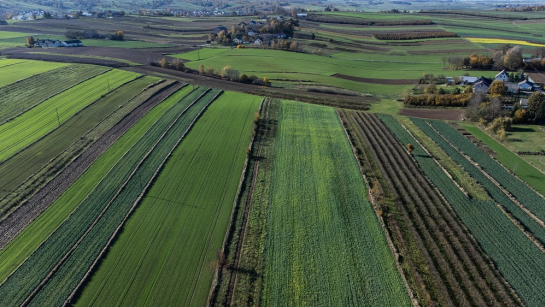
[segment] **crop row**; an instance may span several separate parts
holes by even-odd
[[[166,133],[145,157],[119,192],[101,215],[98,221],[86,235],[46,284],[28,306],[60,306],[70,295],[87,273],[89,269],[116,233],[128,215],[134,208],[160,170],[161,167],[198,117],[219,93],[216,89],[206,93],[176,120],[168,129]]]
[[[23,113],[51,97],[66,90],[75,85],[111,69],[101,66],[94,66],[88,65],[74,64],[69,66],[59,68],[29,77],[18,82],[12,83],[0,88],[0,96],[2,99],[0,102],[0,124]]]
[[[191,88],[187,86],[182,88],[175,85],[174,89],[179,88],[175,92],[170,89],[158,94],[160,103],[152,101],[155,106],[140,119],[136,123],[133,118],[128,124],[134,123],[131,127],[113,127],[127,132],[120,136],[116,134],[113,142],[109,140],[98,140],[112,145],[106,149],[101,148],[96,151],[103,152],[74,183],[51,204],[46,211],[42,213],[19,233],[7,246],[0,250],[0,281],[4,280],[28,257],[37,249],[40,244],[64,222],[77,207],[94,189],[130,148],[134,146],[141,138],[155,123],[160,118],[178,102],[191,92]],[[44,200],[35,199],[33,203],[41,205],[42,201],[47,201],[47,195]],[[87,154],[95,154],[94,151]]]
[[[535,192],[519,179],[504,168],[496,161],[470,141],[459,133],[452,127],[445,123],[437,121],[428,122],[440,133],[448,139],[450,143],[466,154],[491,176],[529,210],[543,221],[545,221],[545,199]]]
[[[433,182],[483,249],[491,258],[500,272],[516,291],[527,306],[540,306],[545,299],[545,294],[542,290],[545,286],[545,256],[537,246],[533,244],[503,212],[492,201],[481,201],[467,198],[453,183],[451,179],[447,176],[433,160],[428,158],[424,150],[417,144],[412,136],[391,116],[383,115],[379,117],[399,140],[402,146],[411,143],[415,147],[413,155],[426,176]]]
[[[72,144],[77,141],[89,131],[121,106],[125,104],[137,95],[147,86],[157,80],[151,77],[144,77],[129,82],[109,93],[75,115],[49,134],[22,150],[17,154],[0,165],[0,186],[4,187],[0,193],[0,198],[2,198],[21,185],[25,180],[38,171],[52,159],[65,150]],[[10,206],[5,206],[1,203],[0,211],[3,215],[10,209]],[[86,137],[85,141],[90,141]]]
[[[485,188],[495,201],[501,205],[529,230],[534,236],[542,242],[545,243],[545,229],[527,214],[518,206],[498,187],[478,169],[444,139],[434,130],[429,126],[427,121],[420,119],[413,118],[412,121],[435,142],[453,159],[465,169],[472,177],[476,179],[479,184]]]
[[[56,128],[86,106],[92,103],[112,90],[140,76],[134,73],[117,70],[112,70],[77,85],[45,101],[11,121],[0,126],[0,160],[5,160],[11,156]]]
[[[237,93],[225,92],[211,105],[173,153],[165,167],[130,219],[122,233],[76,303],[76,306],[102,306],[106,305],[133,306],[146,302],[148,306],[205,306],[214,272],[212,266],[226,230],[246,154],[245,149],[249,141],[254,115],[260,101],[259,97]],[[156,266],[159,258],[162,266]]]
[[[412,272],[412,288],[421,293],[419,297],[423,305],[434,305],[433,301],[438,301],[442,305],[462,305],[468,303],[481,306],[494,305],[509,301],[511,306],[516,304],[506,291],[503,278],[486,260],[482,251],[469,233],[464,230],[462,223],[437,193],[433,186],[422,176],[420,171],[407,154],[404,147],[397,145],[394,137],[374,115],[357,113],[350,116],[353,124],[359,133],[359,137],[365,139],[368,148],[372,153],[395,198],[396,210],[399,214],[397,221],[389,223],[395,228],[399,224],[405,231],[394,229],[399,237],[397,244],[403,252],[404,258],[410,263],[406,268]]]
[[[24,61],[14,60],[18,62],[16,62],[11,65],[7,65],[0,68],[0,87],[4,86],[29,77],[38,74],[52,70],[61,67],[68,66],[69,64],[58,63],[37,61]],[[2,60],[0,62],[9,61],[13,61],[11,60]]]
[[[334,109],[326,107],[283,101],[280,108],[279,129],[278,139],[274,149],[267,243],[265,251],[265,266],[263,286],[263,305],[272,306],[300,305],[357,306],[369,305],[384,306],[410,306],[409,299],[376,214],[365,196],[366,188],[356,160]]]
[[[438,38],[453,37],[457,37],[457,34],[453,32],[443,31],[430,32],[426,31],[427,32],[419,32],[397,33],[373,33],[373,37],[379,40],[406,40],[417,39]]]
[[[198,96],[204,93],[204,89],[197,89],[175,105],[159,119],[142,137],[137,143],[133,145],[95,188],[71,214],[17,269],[0,287],[0,303],[4,306],[10,306],[19,305],[28,298],[47,277],[54,268],[58,266],[61,262],[84,236],[103,213],[111,207],[112,202],[120,192],[120,188],[126,185],[130,178],[141,179],[137,177],[131,177],[132,173],[137,170],[145,156],[154,148],[165,132],[186,110]]]

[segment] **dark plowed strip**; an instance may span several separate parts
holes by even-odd
[[[52,203],[87,170],[90,165],[141,118],[154,107],[184,85],[175,82],[173,85],[163,89],[142,104],[125,117],[86,150],[52,180],[9,216],[0,223],[0,248],[4,248],[19,232],[38,216]]]
[[[333,77],[354,81],[375,84],[400,85],[410,85],[415,84],[419,81],[416,79],[385,79],[367,78],[350,76],[339,74],[334,74]]]

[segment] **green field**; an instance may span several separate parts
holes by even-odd
[[[545,254],[532,242],[521,231],[494,202],[469,199],[455,186],[453,182],[425,152],[415,140],[401,126],[395,119],[389,116],[380,116],[381,119],[400,141],[400,145],[413,144],[415,149],[412,154],[425,174],[441,192],[465,225],[479,243],[483,249],[494,262],[498,269],[522,299],[529,306],[540,306],[544,294],[541,290],[545,284]]]
[[[461,126],[479,139],[498,154],[495,159],[510,170],[517,176],[531,186],[542,195],[545,195],[545,175],[520,157],[495,140],[476,126],[464,123]]]
[[[221,246],[239,181],[251,130],[254,113],[257,109],[260,98],[236,93],[225,93],[214,102],[173,154],[152,188],[127,224],[121,236],[113,247],[99,270],[87,286],[78,302],[77,306],[102,306],[112,304],[119,306],[203,306],[206,302],[215,266],[216,252]]]
[[[94,103],[76,114],[65,122],[51,133],[23,150],[13,157],[0,165],[0,185],[4,188],[0,192],[0,199],[20,185],[30,176],[38,171],[52,159],[61,153],[73,143],[84,136],[86,132],[91,129],[120,107],[142,91],[146,87],[159,80],[153,77],[143,77],[128,83],[118,88],[99,99]],[[5,213],[9,208],[0,207],[0,212]]]
[[[118,70],[112,70],[77,85],[61,93],[50,98],[16,118],[0,126],[0,145],[3,147],[0,150],[0,160],[5,160],[58,127],[78,112],[112,90],[140,76],[135,73]]]
[[[281,104],[278,139],[274,151],[274,165],[270,190],[270,203],[265,254],[265,270],[263,284],[263,305],[272,306],[344,306],[348,305],[365,306],[410,306],[409,299],[398,272],[375,212],[366,197],[366,188],[351,148],[345,136],[335,110],[331,108],[286,101]]]
[[[165,112],[191,91],[190,87],[185,87],[169,97],[163,102],[151,110],[94,162],[90,168],[51,205],[4,248],[0,252],[0,280],[4,280],[27,257],[56,229],[85,198],[119,160]]]
[[[77,84],[109,70],[110,69],[100,66],[96,66],[77,64],[65,66],[49,71],[29,77],[18,82],[10,84],[0,88],[0,96],[4,98],[0,102],[0,124],[21,114],[51,97],[64,91]],[[51,78],[52,74],[57,77]]]
[[[126,153],[103,178],[93,190],[77,207],[70,215],[14,272],[0,287],[2,304],[6,306],[20,305],[35,289],[40,291],[31,300],[31,306],[58,305],[62,303],[83,277],[101,250],[123,222],[133,204],[145,190],[144,186],[150,182],[173,148],[185,134],[201,111],[205,108],[215,95],[214,91],[207,91],[194,100],[202,91],[198,90],[183,99],[157,120],[149,130]],[[41,289],[38,285],[43,280],[47,280],[47,285]],[[49,273],[56,265],[57,269],[54,273]]]
[[[10,61],[7,63],[17,63],[14,65],[4,66],[0,66],[0,87],[10,84],[25,78],[61,67],[69,65],[69,64],[47,62],[24,60],[26,61],[16,60],[0,60],[0,64],[5,61]]]
[[[192,60],[185,65],[196,70],[202,64],[205,68],[211,67],[219,71],[226,65],[230,65],[241,73],[253,74],[261,78],[266,77],[272,80],[274,86],[291,88],[300,86],[299,80],[307,80],[306,84],[310,86],[330,86],[339,87],[361,92],[368,92],[387,97],[396,97],[412,87],[411,85],[392,85],[376,83],[366,83],[337,78],[330,76],[337,73],[358,77],[378,79],[412,79],[417,80],[425,73],[431,73],[437,75],[449,73],[443,70],[442,55],[427,56],[423,55],[406,55],[398,56],[382,55],[378,53],[370,55],[364,54],[340,53],[327,57],[309,54],[274,50],[245,49],[206,48],[201,50],[175,55],[175,57]],[[494,72],[480,71],[471,71],[469,75],[480,76],[491,76]],[[463,74],[460,72],[450,73],[451,74]],[[283,80],[277,83],[275,79]]]

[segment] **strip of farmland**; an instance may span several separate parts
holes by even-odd
[[[0,87],[4,86],[29,77],[33,75],[38,74],[55,69],[61,67],[68,66],[69,64],[35,61],[30,60],[24,61],[16,60],[15,65],[7,65],[0,68]]]
[[[432,159],[427,154],[407,131],[391,116],[381,115],[381,119],[388,128],[398,138],[401,147],[411,143],[414,147],[413,156],[425,174],[435,185],[486,253],[492,260],[498,269],[527,306],[540,306],[545,299],[545,294],[542,290],[545,286],[545,254],[529,239],[519,229],[494,202],[468,199],[464,194]]]
[[[0,126],[0,160],[4,161],[22,149],[31,144],[59,126],[81,110],[112,90],[138,77],[138,74],[117,70],[112,70],[75,86],[45,101],[18,117]]]
[[[237,190],[252,127],[252,120],[261,98],[253,96],[229,92],[224,94],[213,103],[176,150],[153,186],[131,218],[99,269],[85,288],[76,306],[102,306],[106,305],[129,306],[205,306],[214,273],[217,251],[221,246]]]
[[[266,98],[263,104],[253,145],[244,182],[238,202],[233,213],[233,222],[225,243],[224,252],[227,264],[220,268],[218,274],[218,285],[212,289],[209,306],[258,306],[261,295],[261,290],[263,278],[263,265],[268,216],[268,199],[273,163],[273,151],[277,136],[277,124],[280,100],[276,99]]]
[[[11,194],[0,202],[3,206],[10,206],[17,203],[23,203],[5,219],[0,222],[0,248],[4,248],[19,232],[38,216],[80,177],[93,163],[97,159],[126,132],[151,110],[173,93],[179,90],[184,85],[174,82],[158,82],[117,110],[64,151],[26,181]],[[168,105],[177,96],[182,97],[189,91],[187,87],[164,102],[161,106]],[[88,148],[84,147],[95,138],[98,138]],[[32,194],[36,189],[42,186],[36,193]],[[100,165],[109,165],[103,161]],[[42,231],[46,231],[47,227],[42,227]],[[49,217],[50,221],[56,219]],[[25,200],[31,194],[33,195]]]
[[[530,188],[517,177],[508,171],[488,155],[446,123],[437,121],[428,121],[428,123],[449,140],[449,142],[467,155],[481,167],[485,171],[490,175],[519,201],[541,220],[545,222],[545,199]]]
[[[35,75],[17,82],[5,86],[0,88],[0,96],[2,99],[0,102],[0,124],[21,114],[49,98],[66,90],[73,86],[111,69],[101,66],[97,66],[74,64],[68,66],[55,69],[50,71]]]
[[[384,212],[392,211],[392,215],[386,214],[386,221],[397,249],[402,257],[402,264],[412,288],[417,294],[418,301],[424,306],[459,306],[463,305],[498,306],[507,303],[511,306],[521,305],[511,294],[506,282],[449,206],[437,192],[433,185],[423,176],[413,160],[406,152],[405,148],[397,143],[395,138],[374,115],[355,112],[350,112],[346,115],[341,112],[358,149],[364,155],[362,161],[367,173],[373,178],[378,175],[385,188],[386,195],[381,196],[391,198],[378,204]],[[364,160],[373,157],[375,167]],[[380,187],[373,187],[374,191]]]
[[[197,90],[193,95],[189,95],[179,103],[175,105],[149,129],[143,137],[129,150],[67,219],[40,246],[0,287],[0,298],[4,298],[2,305],[9,306],[27,304],[40,306],[61,304],[84,276],[86,272],[128,214],[152,180],[159,168],[199,115],[213,99],[216,93],[212,91],[204,92],[195,100],[194,96],[203,91]],[[20,287],[14,286],[22,284],[26,286]]]
[[[313,305],[342,306],[351,305],[410,306],[410,301],[398,271],[375,212],[366,197],[366,188],[350,146],[334,109],[320,106],[283,101],[279,111],[278,135],[273,152],[274,165],[271,176],[265,255],[262,300],[261,304],[269,306],[302,305]]]
[[[160,118],[191,91],[188,86],[179,90],[148,112],[114,143],[110,146],[107,140],[101,139],[98,144],[106,142],[107,150],[91,165],[87,171],[59,197],[51,197],[47,194],[43,196],[39,193],[36,195],[39,199],[32,198],[29,202],[34,206],[48,206],[41,201],[54,201],[43,214],[39,216],[31,223],[14,239],[4,248],[0,252],[0,280],[4,280],[45,240],[50,236],[77,207],[94,189],[130,148],[132,148],[153,125]],[[56,179],[64,176],[58,176],[51,182],[55,183]],[[104,151],[100,147],[98,152]],[[76,168],[77,173],[82,171]],[[75,160],[80,164],[81,160]],[[61,185],[65,183],[61,181]]]
[[[17,154],[0,165],[0,186],[2,186],[2,191],[0,191],[0,198],[5,196],[16,188],[21,184],[30,176],[39,170],[52,159],[65,150],[71,144],[79,139],[98,123],[106,117],[140,93],[145,88],[158,80],[150,77],[144,77],[132,81],[118,88],[99,99],[94,103],[76,114],[65,122],[51,133],[34,143],[24,149]],[[4,215],[13,208],[9,207],[0,206],[0,216]]]
[[[465,158],[462,154],[438,133],[426,121],[414,118],[411,120],[431,138],[458,163],[474,178],[485,188],[495,201],[501,205],[508,212],[520,223],[531,232],[531,234],[541,242],[541,244],[545,243],[545,230],[543,226],[525,212],[515,203],[493,182],[476,166]],[[452,140],[455,136],[451,136],[448,140]],[[471,145],[477,147],[472,143],[466,139]],[[451,129],[457,134],[458,133],[447,125]],[[479,149],[479,151],[486,155],[486,154]],[[522,198],[517,200],[522,202]],[[528,203],[523,202],[524,206]],[[498,163],[492,160],[492,163]]]

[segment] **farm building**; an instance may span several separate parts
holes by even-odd
[[[460,81],[460,85],[464,86],[468,85],[472,85],[476,82],[477,82],[478,77],[461,76],[460,76],[458,80]]]
[[[61,45],[65,47],[72,47],[83,46],[83,43],[79,40],[67,40],[69,41],[65,41],[61,42]]]
[[[38,39],[35,43],[34,47],[40,47],[44,48],[51,47],[72,47],[83,46],[83,43],[79,40],[74,40],[62,41],[50,39]]]
[[[534,88],[534,83],[533,83],[528,80],[525,80],[518,83],[518,87],[520,91],[532,91]]]

